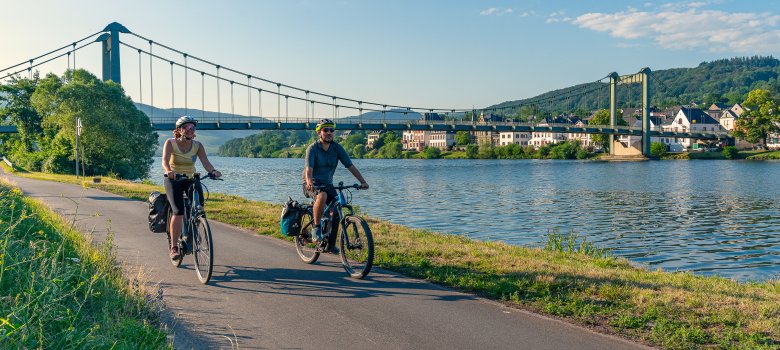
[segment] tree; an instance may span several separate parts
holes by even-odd
[[[471,135],[469,132],[465,131],[457,131],[455,135],[456,144],[461,146],[470,144],[471,142]]]
[[[436,159],[441,158],[441,151],[439,148],[433,147],[425,147],[425,148],[422,153],[422,156],[427,159]]]
[[[594,115],[594,117],[590,120],[589,125],[610,125],[610,114],[608,110],[604,109],[597,111]],[[607,151],[610,149],[609,140],[609,135],[605,134],[594,134],[590,137],[595,144],[601,145],[604,150]],[[627,122],[621,117],[617,117],[617,125],[627,126]]]
[[[478,152],[479,147],[477,145],[473,144],[468,144],[465,149],[466,157],[470,159],[474,159],[477,158]]]
[[[478,158],[483,159],[491,159],[495,158],[495,148],[492,144],[488,143],[484,143],[479,146],[478,154]]]
[[[4,120],[8,120],[13,124],[17,126],[18,134],[19,150],[25,153],[33,151],[33,145],[42,134],[41,122],[42,118],[34,108],[31,103],[31,98],[39,82],[39,76],[37,72],[32,79],[14,77],[8,84],[4,85],[0,84],[0,107],[0,119]],[[5,155],[11,150],[3,150]]]
[[[778,132],[778,128],[777,123],[780,122],[780,110],[778,110],[779,104],[776,98],[771,94],[769,90],[757,89],[749,92],[747,99],[742,104],[747,110],[735,123],[735,127],[733,133],[735,137],[744,139],[752,143],[762,142],[765,146],[768,134]]]
[[[114,174],[122,178],[135,179],[147,177],[157,143],[157,135],[152,128],[147,116],[136,108],[133,102],[125,93],[121,86],[113,82],[104,82],[85,70],[69,71],[61,78],[51,74],[41,81],[32,96],[31,101],[33,106],[43,119],[42,151],[49,151],[49,171],[64,172],[59,166],[72,154],[75,143],[75,133],[76,119],[80,117],[83,127],[79,142],[84,149],[87,173],[98,175]]]
[[[723,148],[723,156],[727,159],[735,159],[739,153],[739,152],[736,147],[732,146],[727,146]]]
[[[659,142],[652,142],[650,148],[650,152],[652,156],[657,157],[662,157],[666,154],[667,150],[667,146],[663,143]]]

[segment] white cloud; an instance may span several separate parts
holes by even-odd
[[[510,8],[504,9],[494,8],[496,7],[491,7],[480,12],[480,15],[485,16],[489,16],[494,15],[501,16],[506,14],[510,14],[514,11]]]
[[[749,53],[763,53],[780,50],[780,16],[765,12],[759,13],[744,12],[740,13],[729,13],[721,11],[700,9],[707,3],[701,2],[686,2],[686,3],[664,4],[658,12],[631,10],[613,13],[588,13],[578,16],[572,23],[582,28],[608,33],[613,37],[625,39],[651,39],[662,48],[671,49],[699,49],[713,52],[726,51]],[[687,7],[683,10],[677,10],[681,4]]]
[[[492,7],[490,8],[489,8],[480,12],[480,15],[487,16],[491,15],[498,11],[498,9],[493,7]]]
[[[548,23],[571,22],[573,18],[566,16],[566,15],[564,11],[560,11],[549,14],[545,22]]]

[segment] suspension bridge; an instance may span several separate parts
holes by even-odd
[[[401,105],[332,95],[286,84],[218,64],[130,31],[124,26],[114,21],[102,30],[59,48],[0,70],[0,83],[8,79],[33,78],[33,70],[45,65],[58,64],[67,59],[67,70],[79,68],[76,63],[77,52],[99,42],[102,59],[102,79],[126,85],[136,78],[138,93],[134,100],[139,109],[148,115],[150,122],[156,130],[172,130],[176,119],[185,113],[199,118],[199,130],[313,130],[317,120],[332,117],[342,130],[410,130],[500,132],[505,131],[591,134],[607,134],[613,144],[621,137],[641,137],[641,155],[650,155],[650,138],[661,137],[720,140],[732,138],[726,131],[661,130],[660,126],[651,127],[649,111],[651,71],[646,67],[636,74],[622,75],[612,73],[591,83],[530,99],[483,108],[439,108]],[[574,115],[574,100],[590,100],[587,110],[608,109],[611,119],[608,125],[560,123],[551,122],[552,118],[541,116]],[[641,125],[620,126],[618,122],[618,89],[641,89],[637,103]],[[137,53],[137,77],[123,80],[122,73],[135,63],[126,63]],[[170,101],[155,101],[155,90],[159,92],[161,88],[170,89]],[[17,132],[14,125],[0,125],[0,133]],[[206,111],[206,101],[216,105],[216,111]],[[521,110],[531,110],[530,116],[519,118]],[[161,82],[166,76],[170,76],[170,82]],[[159,107],[163,103],[171,107],[166,109]],[[242,110],[236,111],[237,99]]]

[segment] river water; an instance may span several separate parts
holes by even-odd
[[[627,258],[639,265],[673,271],[682,270],[704,275],[717,275],[744,281],[752,280],[761,281],[780,278],[780,162],[720,161],[657,161],[614,163],[587,161],[523,160],[392,160],[355,159],[355,163],[371,186],[369,191],[354,192],[353,202],[371,216],[407,226],[466,236],[481,240],[501,240],[513,244],[536,247],[543,246],[548,232],[575,233],[603,248],[610,248],[614,255]],[[247,198],[281,204],[289,196],[302,201],[300,183],[303,159],[258,159],[209,156],[212,163],[223,172],[226,182],[207,182],[212,191],[239,195]],[[356,182],[351,174],[340,166],[335,175],[335,181]],[[160,173],[157,160],[152,171]]]

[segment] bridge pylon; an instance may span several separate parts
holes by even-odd
[[[102,42],[102,77],[103,81],[111,80],[118,84],[121,84],[120,46],[119,37],[119,33],[131,33],[126,27],[117,22],[113,22],[104,28],[104,33],[94,40],[97,42]]]
[[[651,138],[650,134],[651,130],[650,123],[649,107],[650,97],[649,80],[651,72],[650,68],[646,67],[641,69],[638,73],[628,75],[620,76],[616,73],[610,73],[610,126],[614,129],[617,125],[617,116],[616,93],[617,85],[633,84],[637,83],[642,84],[641,110],[642,118],[642,138],[640,151],[642,156],[649,157],[650,153]],[[615,154],[616,146],[615,134],[610,134],[610,156],[620,156]]]

